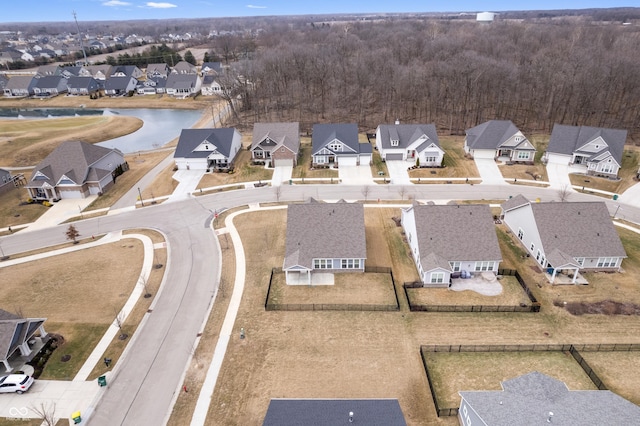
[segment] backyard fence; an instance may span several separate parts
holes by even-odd
[[[437,393],[432,382],[425,354],[430,352],[435,353],[492,352],[568,352],[573,358],[577,362],[593,383],[600,390],[608,390],[607,386],[603,382],[596,373],[589,365],[580,352],[619,352],[640,351],[640,344],[531,344],[527,345],[518,344],[514,345],[420,345],[420,353],[432,397],[438,417],[454,416],[458,416],[458,407],[440,407],[438,400]]]

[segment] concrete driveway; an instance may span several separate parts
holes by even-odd
[[[494,159],[474,158],[474,161],[479,172],[482,180],[481,184],[486,185],[507,185]]]
[[[566,188],[571,189],[571,182],[569,178],[570,166],[565,164],[553,163],[549,162],[546,167],[548,178],[549,183],[551,188],[560,189]]]
[[[342,184],[353,185],[373,185],[374,183],[371,173],[371,169],[368,165],[356,166],[344,166],[342,165],[338,167],[339,173],[339,177]]]
[[[179,184],[173,192],[166,202],[171,202],[191,197],[191,193],[195,191],[205,172],[204,170],[179,170],[174,173],[173,178],[179,182]]]
[[[635,207],[640,207],[640,183],[638,183],[633,186],[629,188],[623,193],[618,198],[619,202],[632,205]]]
[[[97,197],[97,195],[93,195],[86,198],[80,199],[63,199],[55,203],[42,215],[34,222],[27,227],[27,231],[31,231],[46,228],[63,223],[64,222],[73,217],[81,215],[83,210],[93,202]]]
[[[412,183],[409,176],[407,169],[410,163],[405,161],[391,160],[386,162],[391,184],[407,185]]]
[[[272,186],[280,186],[284,182],[288,182],[292,176],[293,166],[275,166],[273,173],[271,183]]]

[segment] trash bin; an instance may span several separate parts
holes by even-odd
[[[613,197],[613,199],[614,201],[618,199],[618,194],[614,194]]]
[[[292,179],[289,179],[289,185],[292,185]]]
[[[100,376],[99,375],[98,381],[98,385],[101,387],[103,387],[107,385],[106,376],[104,375]]]
[[[80,411],[75,411],[77,412],[72,413],[72,419],[74,422],[74,424],[78,424],[82,422],[81,413]]]

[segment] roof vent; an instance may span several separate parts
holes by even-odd
[[[351,412],[349,412],[349,422],[352,423],[353,423],[353,418],[354,414],[351,410]]]
[[[553,412],[549,412],[548,414],[547,423],[551,423],[553,415],[554,415]]]

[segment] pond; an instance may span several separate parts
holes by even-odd
[[[128,135],[98,143],[97,145],[110,148],[116,148],[125,153],[129,153],[159,148],[179,136],[183,128],[191,128],[201,116],[202,112],[197,110],[159,109],[106,109],[64,108],[30,109],[0,108],[0,118],[14,118],[21,119],[55,117],[103,115],[123,115],[136,117],[142,120],[144,124],[138,131]]]

